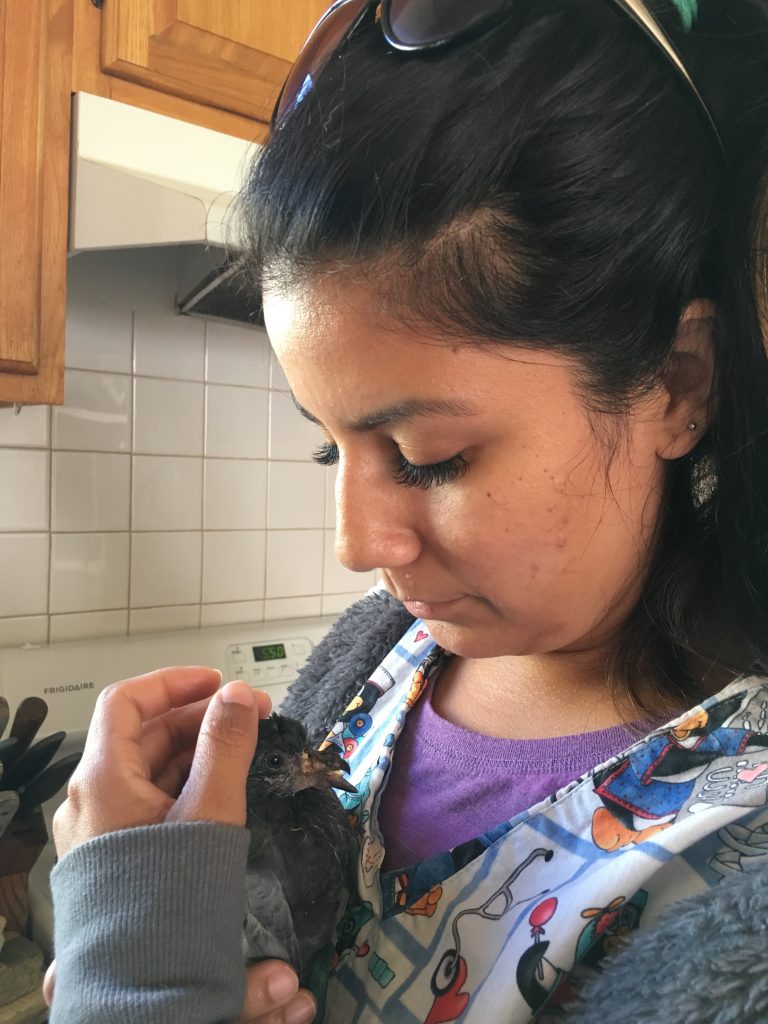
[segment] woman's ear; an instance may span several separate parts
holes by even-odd
[[[689,303],[680,319],[675,343],[661,382],[668,398],[663,416],[661,441],[657,451],[658,456],[665,459],[677,459],[689,453],[707,430],[714,370],[714,334],[717,308],[711,300],[700,298]]]

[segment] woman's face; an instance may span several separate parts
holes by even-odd
[[[658,457],[662,397],[653,395],[634,406],[628,425],[619,427],[603,414],[590,417],[578,392],[573,367],[565,357],[536,350],[472,346],[417,333],[377,314],[374,297],[361,288],[326,281],[265,299],[265,317],[271,341],[300,407],[324,427],[331,459],[338,449],[336,553],[341,563],[355,572],[382,569],[388,589],[428,623],[437,642],[466,658],[592,649],[606,641],[634,605],[659,509],[665,463]],[[610,457],[605,438],[617,440]]]

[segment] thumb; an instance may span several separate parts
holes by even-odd
[[[167,820],[184,821],[206,820],[242,826],[246,819],[246,778],[256,747],[261,705],[268,714],[270,701],[266,694],[253,691],[247,683],[238,681],[229,683],[215,694],[202,721],[188,778],[175,804],[167,816]]]
[[[50,964],[45,974],[42,986],[42,990],[43,998],[50,1009],[53,1000],[55,985],[55,971],[56,963],[55,958]]]

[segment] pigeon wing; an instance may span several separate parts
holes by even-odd
[[[287,961],[299,972],[301,967],[301,957],[293,923],[293,918],[280,881],[273,872],[266,870],[248,872],[246,878],[246,893],[243,944],[244,959],[250,963],[267,958],[278,958]]]

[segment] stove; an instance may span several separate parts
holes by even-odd
[[[156,633],[0,649],[0,693],[8,699],[12,715],[24,696],[41,696],[50,708],[38,738],[63,729],[68,735],[56,756],[57,760],[82,748],[98,694],[110,683],[168,665],[197,664],[220,668],[225,680],[240,678],[269,693],[276,709],[313,648],[335,621],[335,616],[320,617]],[[29,886],[31,937],[49,958],[52,954],[52,907],[48,879],[56,854],[50,842],[31,871]],[[65,797],[65,789],[42,806],[50,836],[52,816]]]

